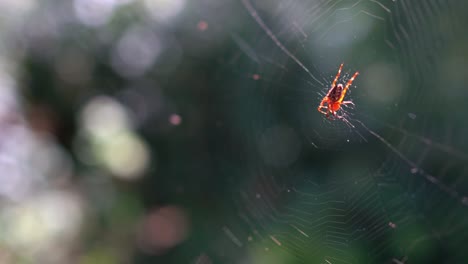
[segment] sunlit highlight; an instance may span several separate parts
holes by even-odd
[[[128,30],[119,41],[113,52],[112,63],[113,68],[121,75],[127,77],[132,77],[139,76],[146,72],[155,61],[162,49],[162,46],[158,37],[151,29],[142,27],[135,27]]]
[[[33,253],[37,250],[42,250],[58,242],[62,243],[66,241],[71,242],[79,233],[83,219],[84,211],[82,200],[75,194],[64,191],[55,191],[35,197],[24,202],[17,206],[8,208],[0,215],[6,227],[5,232],[2,236],[5,242],[15,248],[25,250],[29,253]]]
[[[102,138],[106,138],[117,132],[127,130],[130,126],[130,120],[125,108],[117,101],[109,97],[101,96],[103,97],[97,97],[91,100],[84,108],[81,115],[81,121],[84,128],[88,133],[94,137]]]
[[[75,13],[80,22],[88,26],[100,26],[105,24],[109,20],[113,13],[116,7],[119,2],[118,0],[74,0],[74,7]]]
[[[139,178],[147,167],[149,162],[149,150],[142,140],[136,135],[132,133],[121,133],[111,137],[107,140],[102,141],[96,145],[96,156],[102,161],[106,168],[112,172],[116,176],[120,178],[130,180]]]
[[[144,5],[147,11],[152,18],[158,21],[165,22],[169,21],[180,13],[183,9],[185,5],[185,0],[144,0]]]
[[[80,144],[76,146],[81,158],[88,163],[94,159],[115,176],[120,178],[129,180],[136,179],[142,176],[149,163],[150,152],[143,140],[136,134],[131,131],[131,126],[130,117],[126,108],[115,100],[109,97],[102,96],[92,99],[84,108],[81,115],[81,121],[83,129],[86,133],[79,139],[89,143],[85,145]],[[92,155],[91,159],[88,155]]]

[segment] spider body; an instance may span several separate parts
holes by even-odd
[[[342,84],[338,84],[329,91],[328,98],[328,107],[329,107],[331,111],[335,111],[339,110],[340,106],[339,100],[343,93],[343,86]]]
[[[340,76],[343,65],[343,62],[339,68],[338,72],[332,84],[330,89],[327,94],[322,100],[318,108],[318,112],[325,114],[328,119],[330,115],[337,118],[343,118],[343,116],[337,115],[337,111],[341,108],[342,105],[347,105],[349,104],[354,105],[353,101],[344,101],[345,96],[348,90],[352,83],[359,73],[360,72],[356,72],[349,80],[344,87],[343,84],[336,84]],[[326,111],[322,110],[326,108]]]

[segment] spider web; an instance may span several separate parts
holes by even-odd
[[[232,83],[222,86],[226,119],[230,125],[230,140],[238,143],[231,167],[229,184],[237,186],[231,194],[235,213],[221,225],[218,239],[211,249],[212,258],[229,263],[465,263],[468,258],[465,246],[468,242],[467,126],[465,122],[468,110],[463,101],[466,96],[466,48],[468,39],[464,33],[467,7],[463,1],[439,0],[417,1],[394,0],[316,1],[265,1],[239,0],[245,29],[232,31],[233,54],[222,64],[229,74],[235,73]],[[325,119],[316,109],[332,81],[341,62],[345,64],[340,82],[344,84],[355,70],[361,71],[346,97],[355,102],[356,107],[343,109],[350,123]]]

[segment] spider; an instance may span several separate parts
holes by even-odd
[[[327,94],[322,100],[318,108],[318,112],[325,114],[328,119],[331,114],[334,117],[341,119],[344,118],[343,115],[337,115],[337,111],[341,108],[341,105],[347,105],[349,104],[354,106],[354,103],[351,101],[343,101],[345,97],[347,91],[356,77],[360,72],[355,72],[353,76],[347,82],[345,87],[343,87],[343,84],[336,84],[340,76],[342,68],[344,64],[342,63],[339,68],[336,76],[332,84],[330,89]],[[326,111],[322,110],[323,108],[327,109]]]

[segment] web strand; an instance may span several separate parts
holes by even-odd
[[[242,2],[245,7],[248,11],[249,13],[252,17],[257,23],[273,41],[281,50],[297,64],[307,73],[318,83],[323,86],[324,84],[317,79],[302,62],[293,55],[279,40],[275,35],[268,27],[264,22],[255,9],[249,0],[242,0]]]
[[[364,129],[379,140],[385,145],[389,148],[405,162],[411,167],[411,171],[418,174],[423,176],[430,182],[436,185],[442,190],[468,207],[467,199],[464,195],[463,197],[455,190],[449,187],[443,183],[434,176],[427,173],[414,162],[408,158],[401,152],[381,136],[372,130],[367,127],[364,123],[359,120],[354,119],[354,121],[358,122]]]

